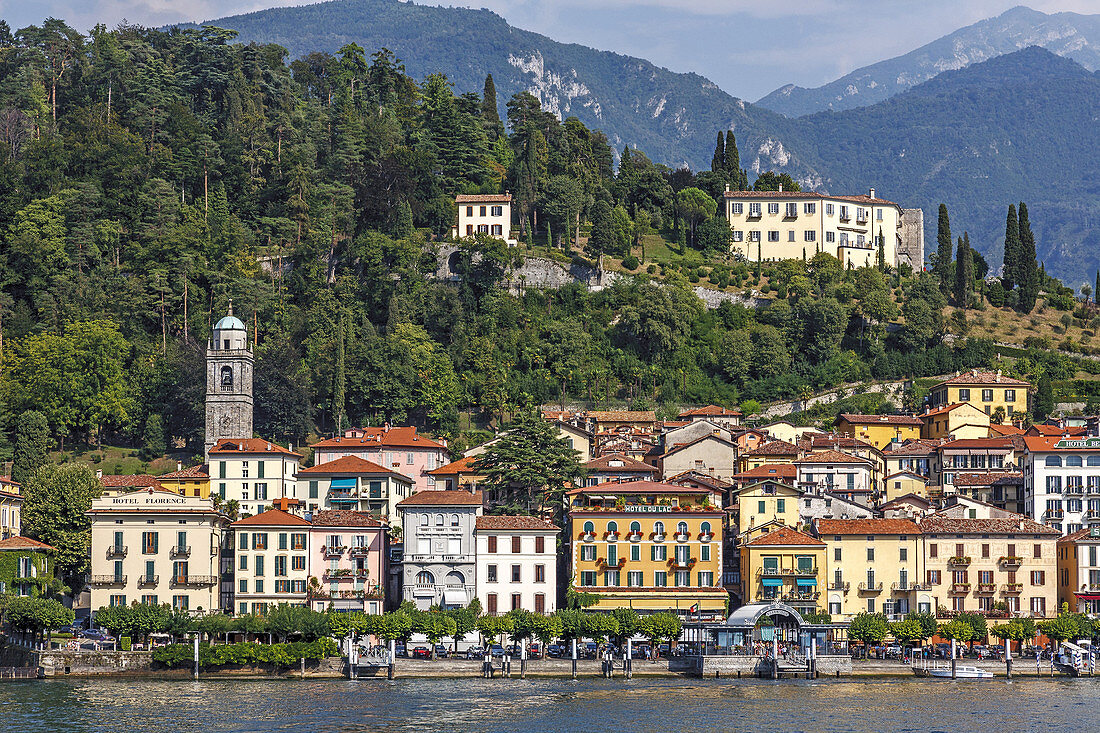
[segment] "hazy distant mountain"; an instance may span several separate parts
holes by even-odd
[[[563,44],[538,34],[510,26],[502,17],[486,10],[421,6],[392,0],[337,0],[320,4],[272,9],[204,22],[240,32],[239,40],[281,44],[289,50],[292,59],[314,51],[337,52],[344,44],[356,42],[370,54],[384,46],[395,52],[415,79],[437,71],[447,74],[458,93],[470,91],[481,93],[486,73],[493,74],[503,118],[505,101],[517,91],[529,90],[561,117],[576,116],[589,127],[603,129],[617,150],[626,145],[640,148],[657,161],[671,164],[709,165],[717,131],[733,128],[746,153],[745,163],[767,169],[783,165],[805,177],[813,177],[775,134],[782,117],[734,98],[700,75],[675,73],[644,60],[572,44]]]
[[[793,85],[781,87],[759,100],[756,104],[788,116],[795,117],[829,109],[841,110],[870,105],[889,98],[939,74],[1031,46],[1041,46],[1057,54],[1074,60],[1090,71],[1100,68],[1100,15],[1083,15],[1072,13],[1045,14],[1019,5],[997,17],[967,26],[904,55],[864,67],[821,87],[810,89]]]

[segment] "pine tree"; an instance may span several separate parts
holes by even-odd
[[[1028,313],[1035,307],[1041,283],[1036,254],[1036,247],[1033,233],[1030,226],[1027,207],[1025,203],[1021,202],[1018,209],[1020,242],[1019,246],[1018,285],[1020,290],[1017,308],[1021,313]]]
[[[939,279],[941,291],[945,294],[950,292],[949,276],[953,245],[950,228],[948,212],[946,204],[940,203],[938,217],[938,231],[937,238],[938,248],[934,265],[934,273]]]
[[[723,173],[726,171],[724,136],[720,130],[717,135],[716,147],[712,158],[711,171],[717,173]]]
[[[1019,226],[1015,204],[1009,204],[1006,225],[1003,266],[1001,280],[1003,286],[1006,291],[1013,289],[1018,283],[1018,277],[1020,254]]]
[[[12,480],[23,485],[48,460],[49,440],[49,429],[45,416],[39,411],[26,411],[20,417],[17,429],[11,472]]]
[[[973,261],[969,244],[968,233],[964,233],[964,237],[958,238],[957,256],[955,270],[955,296],[958,307],[966,309],[969,305],[973,286]]]

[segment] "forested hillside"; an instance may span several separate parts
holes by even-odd
[[[205,338],[232,298],[237,314],[255,330],[257,431],[293,442],[343,423],[411,422],[452,437],[470,425],[486,425],[524,403],[576,399],[602,404],[650,404],[670,413],[682,402],[729,404],[797,395],[846,380],[935,374],[994,362],[993,346],[975,338],[944,346],[946,299],[936,277],[868,268],[846,272],[828,255],[771,266],[729,262],[709,272],[718,287],[753,287],[775,294],[774,304],[759,313],[728,304],[708,312],[673,267],[651,266],[661,285],[642,274],[597,293],[576,286],[512,297],[498,285],[521,253],[489,238],[460,243],[457,284],[434,281],[438,238],[449,234],[456,192],[514,191],[522,239],[559,258],[606,254],[631,260],[639,239],[660,234],[685,252],[687,239],[721,263],[714,193],[746,182],[731,134],[707,172],[672,171],[630,151],[616,173],[605,137],[572,118],[560,122],[527,93],[507,99],[507,121],[499,120],[493,92],[456,96],[441,75],[414,82],[388,53],[347,46],[338,56],[315,54],[288,64],[282,47],[232,44],[232,33],[220,30],[95,29],[88,38],[53,20],[13,32],[0,24],[0,290],[3,436],[29,411],[40,411],[59,445],[113,443],[162,447],[167,439],[201,449]],[[1036,353],[1027,368],[1070,377],[1074,367]],[[975,283],[962,283],[968,301]]]

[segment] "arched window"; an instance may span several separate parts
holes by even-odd
[[[458,527],[460,522],[459,521],[459,515],[454,513],[451,517],[451,527]]]
[[[658,521],[653,524],[654,529],[654,533],[658,535],[664,535],[665,531],[664,525],[662,521]]]
[[[437,514],[436,517],[436,526],[440,527],[444,526],[444,515],[442,514]]]
[[[234,380],[232,367],[227,366],[223,366],[220,371],[220,384],[223,391],[232,391]]]
[[[1082,457],[1079,455],[1070,455],[1066,457],[1065,465],[1073,467],[1082,467]]]
[[[1062,462],[1060,456],[1054,455],[1048,455],[1045,460],[1045,466],[1061,466]]]
[[[435,581],[432,573],[428,571],[420,571],[416,577],[416,584],[421,586],[434,585]]]
[[[640,522],[636,521],[632,521],[630,525],[630,533],[640,533]]]
[[[420,525],[423,526],[427,526],[429,523],[429,517],[427,514],[423,514],[420,518]]]
[[[613,521],[609,521],[607,525],[607,532],[618,532],[617,522]]]
[[[465,579],[463,574],[458,571],[450,571],[445,578],[445,584],[450,587],[457,586],[461,587],[465,585]]]
[[[688,526],[686,522],[682,521],[677,524],[677,534],[686,535],[688,532]]]
[[[704,521],[701,525],[700,530],[702,535],[711,535],[711,523]]]
[[[1087,466],[1093,467],[1096,466],[1100,466],[1100,455],[1089,455],[1086,460]]]
[[[586,521],[583,526],[583,530],[585,534],[590,534],[594,533],[594,523],[591,521]]]

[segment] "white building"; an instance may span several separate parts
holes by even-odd
[[[456,195],[456,204],[458,211],[456,227],[451,231],[456,238],[471,237],[477,234],[483,234],[502,239],[509,245],[516,245],[518,241],[511,237],[511,205],[512,197],[510,193],[502,194]]]
[[[556,584],[557,562],[556,539],[560,529],[553,524],[532,516],[481,516],[476,519],[475,529],[477,561],[476,581],[478,598],[484,612],[489,615],[502,614],[515,609],[522,609],[542,614],[551,614],[556,610]]]
[[[1086,526],[1100,525],[1100,438],[1057,436],[1025,436],[1024,441],[1027,451],[1022,458],[1024,501],[1025,514],[1035,520],[1059,530],[1063,535],[1075,533]]]
[[[168,491],[148,489],[94,499],[88,513],[91,523],[90,606],[93,612],[101,607],[127,605],[136,602],[155,604],[171,603],[174,608],[191,611],[229,610],[229,597],[220,592],[221,562],[223,540],[228,542],[227,518],[215,509],[211,499],[184,496]]]
[[[239,512],[243,515],[258,514],[271,506],[274,500],[284,498],[304,500],[304,496],[299,496],[296,477],[301,456],[270,441],[259,438],[220,440],[208,451],[211,493],[220,497],[223,502],[235,500],[239,503]]]
[[[797,485],[805,491],[818,493],[827,492],[840,496],[848,500],[869,506],[875,490],[873,472],[875,466],[868,460],[834,450],[824,450],[793,461],[797,468]]]
[[[725,213],[732,229],[731,251],[751,261],[776,261],[786,259],[810,259],[819,252],[825,252],[838,258],[844,266],[874,266],[877,260],[877,241],[881,234],[886,265],[894,265],[903,246],[902,208],[897,204],[877,197],[873,188],[868,195],[833,196],[812,192],[727,191],[724,195]]]
[[[403,600],[413,601],[419,609],[426,610],[434,605],[450,608],[467,606],[476,593],[476,553],[474,543],[475,522],[482,512],[482,492],[454,491],[420,491],[396,505],[401,512],[404,551],[402,572]]]
[[[297,475],[298,488],[297,495],[305,498],[307,509],[312,512],[321,509],[342,509],[367,512],[386,521],[393,521],[393,526],[400,526],[397,503],[412,495],[414,482],[412,478],[357,456],[347,456],[300,470]]]

